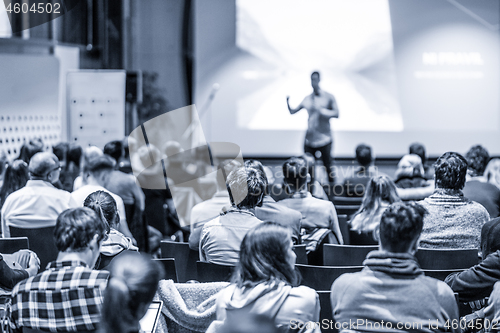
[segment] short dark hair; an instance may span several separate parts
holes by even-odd
[[[409,154],[414,154],[419,155],[422,161],[422,164],[425,164],[426,160],[426,151],[424,145],[420,143],[412,143],[409,148]]]
[[[106,230],[104,223],[91,208],[82,207],[67,209],[58,216],[54,232],[54,239],[57,249],[61,252],[69,250],[73,252],[80,252],[87,249],[94,236],[98,234],[98,244],[105,238]]]
[[[318,79],[320,79],[320,75],[319,71],[313,71],[311,74],[311,79],[312,77],[312,76],[317,75],[318,77]]]
[[[410,249],[411,243],[419,237],[423,228],[423,220],[424,216],[427,212],[424,207],[414,202],[395,202],[386,209],[382,215],[380,223],[380,241],[383,248],[391,252],[400,253],[406,252]]]
[[[68,163],[73,162],[76,166],[80,166],[81,157],[83,152],[83,149],[79,145],[72,143],[69,146],[67,156],[67,161]]]
[[[252,168],[241,167],[234,170],[228,175],[227,182],[227,187],[232,204],[238,208],[255,208],[261,201],[261,199],[265,192],[265,182],[260,172]]]
[[[302,189],[306,183],[307,179],[308,171],[307,165],[304,159],[299,157],[292,157],[286,161],[283,165],[283,179],[286,184],[294,186],[296,190]]]
[[[368,166],[372,161],[372,152],[371,147],[365,144],[359,144],[356,148],[355,152],[356,154],[356,159],[358,163],[362,166]]]
[[[467,170],[467,162],[465,158],[458,153],[454,152],[446,152],[438,158],[435,164],[435,179],[436,187],[446,189],[460,190],[464,188]]]
[[[268,182],[267,176],[265,172],[265,170],[262,163],[260,161],[253,159],[251,159],[244,162],[244,166],[248,168],[252,168],[260,172],[262,176],[265,181],[265,185],[267,186]]]
[[[110,156],[117,162],[119,161],[123,154],[123,146],[122,141],[117,140],[109,142],[104,146],[103,153]]]
[[[262,282],[266,282],[283,281],[288,284],[294,286],[297,284],[298,280],[296,273],[287,260],[287,250],[291,243],[291,233],[289,229],[274,222],[264,222],[248,232],[243,239],[240,249],[240,259],[232,281],[240,287],[252,287]]]
[[[61,142],[53,146],[52,149],[53,153],[56,155],[60,162],[61,161],[66,161],[67,157],[67,153],[69,148],[69,143],[65,142]]]
[[[468,165],[468,169],[471,173],[472,176],[481,176],[483,175],[490,158],[488,151],[480,145],[475,145],[469,149],[465,156]]]
[[[88,164],[85,165],[85,169],[84,172],[89,172],[93,174],[99,173],[103,171],[112,171],[116,163],[110,156],[106,155],[101,155],[90,160]]]

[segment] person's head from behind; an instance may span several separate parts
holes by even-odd
[[[146,254],[142,254],[135,252],[126,252],[114,259],[110,266],[110,277],[104,295],[104,299],[102,307],[102,323],[106,333],[117,332],[139,332],[139,320],[144,316],[158,288],[159,282],[163,274],[162,268]]]
[[[356,160],[360,165],[364,167],[368,167],[372,162],[372,160],[373,160],[371,147],[365,144],[359,144],[356,148],[355,152],[356,156]]]
[[[57,144],[52,147],[52,151],[57,157],[61,163],[66,163],[68,150],[69,148],[69,144],[66,142],[62,142]]]
[[[261,205],[265,191],[266,183],[260,172],[252,168],[246,168],[244,166],[234,170],[228,175],[227,182],[227,187],[232,205],[240,209],[251,209]]]
[[[115,160],[116,163],[118,163],[120,159],[123,155],[123,148],[122,141],[117,140],[109,142],[104,146],[103,153],[111,157]]]
[[[94,211],[89,208],[83,207],[79,207],[65,210],[58,216],[54,232],[54,240],[57,248],[60,253],[78,253],[82,259],[86,262],[89,267],[94,267],[100,252],[100,246],[103,240],[106,236],[106,227],[104,223]]]
[[[424,170],[423,165],[421,159],[418,155],[414,154],[409,154],[403,156],[399,162],[397,167],[396,174],[396,178],[401,178],[408,177],[406,178],[421,177],[424,175]]]
[[[102,150],[98,147],[94,146],[90,146],[90,147],[85,148],[81,157],[80,164],[80,171],[83,172],[87,166],[90,160],[103,155],[103,154]]]
[[[500,187],[500,159],[498,158],[493,158],[495,159],[491,159],[486,168],[484,175],[487,181],[497,186],[498,187]]]
[[[29,168],[30,178],[33,180],[41,180],[49,182],[53,184],[57,182],[59,179],[61,168],[59,160],[53,153],[47,152],[39,152],[32,156],[29,162]]]
[[[292,191],[300,191],[304,189],[308,182],[310,182],[310,174],[309,176],[307,165],[304,159],[299,157],[292,157],[286,161],[283,165],[283,180],[285,184],[289,186]]]
[[[106,227],[106,231],[108,234],[111,228],[117,229],[120,221],[116,202],[112,196],[108,193],[104,191],[97,191],[90,194],[85,200],[83,205],[93,210],[101,219],[105,223]]]
[[[422,163],[425,164],[426,160],[426,153],[424,145],[420,143],[412,143],[409,148],[409,154],[414,154],[418,155],[421,159]]]
[[[67,159],[67,163],[69,164],[73,164],[78,167],[79,167],[83,152],[83,149],[79,145],[72,143],[71,143],[68,148]]]
[[[16,160],[11,163],[7,165],[5,172],[3,184],[0,190],[0,196],[1,204],[3,204],[7,196],[13,192],[18,190],[26,185],[27,181],[30,179],[28,167],[27,163],[22,160]]]
[[[104,187],[106,186],[110,175],[113,170],[116,163],[111,157],[106,155],[103,155],[90,160],[89,163],[85,165],[84,174],[85,180],[88,184],[89,179],[93,179],[98,184]]]
[[[392,204],[386,209],[382,215],[380,223],[380,236],[379,243],[381,250],[396,253],[409,253],[413,254],[417,251],[418,247],[419,238],[423,228],[423,222],[424,216],[427,212],[425,208],[418,204],[413,202],[404,203],[402,202],[397,202]]]
[[[462,190],[465,184],[467,169],[467,161],[463,156],[455,152],[446,152],[438,158],[435,164],[435,182],[436,188],[457,191]]]
[[[36,154],[43,151],[44,147],[42,140],[39,138],[31,140],[29,142],[22,145],[18,159],[20,159],[26,162],[27,163],[29,163],[30,159]]]
[[[311,85],[315,92],[316,91],[319,89],[320,76],[320,73],[317,71],[315,71],[311,73]]]
[[[282,281],[290,285],[295,286],[299,281],[294,269],[296,256],[293,250],[291,231],[287,228],[273,222],[264,222],[248,232],[245,236],[241,244],[240,251],[240,260],[234,275],[233,280],[239,287],[252,287],[260,283],[265,282]]]
[[[485,170],[490,158],[488,151],[480,145],[472,146],[466,154],[465,157],[467,161],[467,166],[469,174],[474,177],[477,176],[481,176],[484,174]]]
[[[254,159],[251,159],[244,162],[244,166],[247,168],[252,168],[258,171],[261,175],[265,183],[266,190],[269,183],[268,180],[263,164],[259,161]]]
[[[365,214],[364,224],[370,222],[373,217],[378,214],[380,210],[384,207],[383,203],[390,204],[401,201],[397,193],[396,185],[394,183],[387,175],[380,175],[371,178],[367,184],[361,206],[355,215],[361,214]]]

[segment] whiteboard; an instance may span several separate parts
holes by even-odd
[[[94,145],[102,149],[107,142],[114,140],[122,140],[125,135],[125,95],[126,71],[106,70],[83,70],[68,72],[67,79],[68,136],[70,141],[80,145],[84,148],[88,146]]]

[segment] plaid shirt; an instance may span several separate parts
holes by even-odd
[[[12,292],[12,318],[11,325],[13,329],[24,327],[48,330],[52,332],[65,331],[82,331],[95,330],[100,320],[100,311],[103,300],[103,292],[110,274],[106,271],[91,270],[85,263],[78,261],[64,261],[62,262],[51,262],[48,266],[47,270],[16,285]]]

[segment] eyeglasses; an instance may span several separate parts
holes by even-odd
[[[52,172],[57,170],[61,171],[62,167],[60,166],[59,166],[55,168],[50,170],[46,173],[46,177]]]

